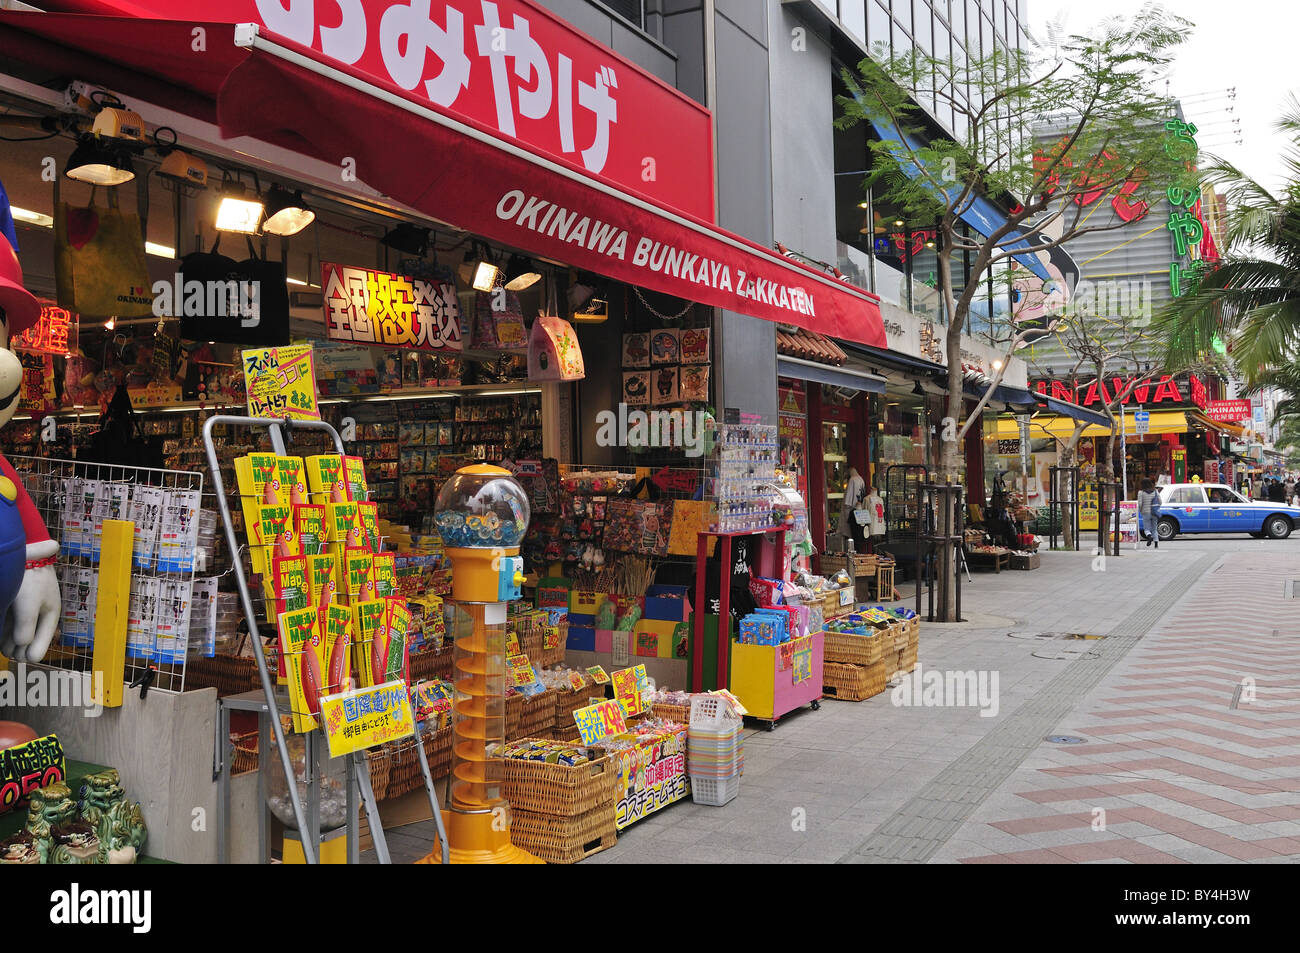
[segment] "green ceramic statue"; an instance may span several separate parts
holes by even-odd
[[[53,847],[49,856],[49,863],[69,865],[100,864],[105,862],[104,852],[97,834],[91,824],[84,821],[74,821],[66,824],[54,826],[51,833]]]
[[[35,836],[26,831],[21,831],[8,838],[0,841],[0,864],[42,864],[42,852]]]
[[[81,818],[94,827],[104,852],[105,862],[112,864],[134,863],[147,837],[147,830],[139,804],[127,801],[118,770],[108,769],[86,777],[81,789],[82,806]]]
[[[26,830],[48,847],[53,827],[74,821],[77,817],[77,804],[68,785],[63,782],[56,782],[31,792]],[[43,848],[42,855],[47,852]]]

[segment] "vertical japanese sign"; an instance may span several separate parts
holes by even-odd
[[[402,348],[459,352],[462,346],[459,304],[453,284],[325,262],[322,266],[323,307],[328,336],[330,340]]]
[[[247,350],[241,351],[249,414],[253,417],[304,419],[321,419],[313,368],[312,349],[308,344],[295,346]]]

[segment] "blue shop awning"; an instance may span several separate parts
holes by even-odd
[[[786,356],[777,356],[777,372],[779,376],[872,393],[883,394],[886,388],[886,379],[866,372],[850,368],[833,366]]]

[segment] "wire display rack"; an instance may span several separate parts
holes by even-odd
[[[80,672],[92,670],[102,523],[106,520],[129,520],[135,523],[124,679],[129,686],[144,682],[149,689],[180,693],[184,689],[185,663],[191,637],[207,617],[208,583],[195,575],[209,564],[216,527],[216,512],[203,509],[203,473],[82,462],[59,458],[15,456],[9,458],[59,549],[57,569],[62,599],[59,631],[41,666]],[[196,594],[201,606],[195,612]]]

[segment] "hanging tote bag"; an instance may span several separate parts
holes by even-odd
[[[208,340],[250,346],[284,346],[290,344],[289,301],[284,264],[259,258],[251,240],[247,239],[249,258],[239,263],[220,253],[221,236],[219,234],[210,251],[190,253],[181,260],[180,270],[179,310],[181,337],[190,340]],[[191,291],[198,292],[192,299]]]
[[[140,218],[137,214],[123,212],[119,207],[117,189],[108,189],[108,206],[95,205],[93,189],[88,207],[77,207],[61,201],[57,177],[55,187],[55,272],[58,305],[81,315],[130,318],[151,316],[153,305]]]

